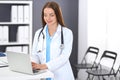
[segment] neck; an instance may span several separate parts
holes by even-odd
[[[53,25],[49,26],[48,27],[48,31],[51,37],[52,36],[53,36],[57,29],[58,24]]]

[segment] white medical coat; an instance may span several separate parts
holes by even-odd
[[[54,80],[74,80],[74,78],[73,74],[69,60],[70,55],[71,55],[73,40],[73,34],[71,30],[65,27],[63,27],[63,31],[64,43],[64,49],[63,49],[61,54],[61,50],[60,48],[61,42],[61,26],[59,23],[57,30],[54,35],[51,42],[50,49],[50,61],[46,63],[46,29],[47,25],[45,26],[43,30],[43,34],[41,32],[41,34],[40,33],[41,29],[37,30],[35,34],[33,43],[32,56],[32,60],[37,63],[41,63],[39,64],[45,63],[50,71],[52,71],[54,75]],[[43,35],[44,33],[45,39],[43,39]],[[40,36],[38,39],[39,33],[40,34]]]

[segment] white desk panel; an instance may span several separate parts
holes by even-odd
[[[54,78],[54,77],[53,73],[47,70],[47,71],[36,75],[32,75],[20,73],[12,71],[9,70],[9,67],[3,67],[5,68],[0,68],[0,80],[40,80],[42,78],[50,78],[48,77],[53,78]]]

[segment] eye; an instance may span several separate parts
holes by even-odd
[[[56,16],[54,14],[50,14],[51,18],[52,17]]]
[[[50,15],[52,17],[55,15]]]
[[[46,13],[45,15],[44,13],[44,17],[47,17]]]

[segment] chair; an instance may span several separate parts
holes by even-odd
[[[88,48],[80,64],[77,64],[73,65],[76,69],[77,67],[77,79],[78,77],[78,73],[80,69],[91,69],[93,67],[93,63],[94,64],[99,52],[99,49],[96,47],[91,46],[89,47]],[[92,56],[92,58],[90,60],[89,57]],[[97,68],[97,66],[94,66],[94,68]]]
[[[88,73],[88,77],[87,80],[91,80],[93,80],[94,76],[97,76],[99,80],[100,80],[101,77],[103,79],[101,80],[105,80],[105,78],[103,77],[107,76],[108,76],[108,77],[112,75],[115,76],[116,76],[116,74],[114,68],[113,68],[117,57],[117,53],[111,51],[105,50],[103,54],[102,55],[102,56],[99,61],[98,64],[98,68],[94,69],[87,70],[86,72]],[[92,79],[90,77],[90,75],[92,75]],[[109,66],[109,67],[108,68],[108,66]],[[117,70],[117,72],[118,72],[118,71]]]

